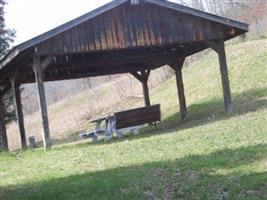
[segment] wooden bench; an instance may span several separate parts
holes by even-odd
[[[116,129],[120,129],[132,127],[140,125],[148,124],[152,124],[154,123],[156,128],[156,123],[161,121],[161,117],[160,104],[157,105],[154,105],[140,108],[128,110],[120,112],[114,113],[115,121],[115,127]]]

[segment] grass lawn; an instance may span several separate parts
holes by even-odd
[[[141,135],[137,136],[130,135],[121,140],[115,139],[107,143],[101,142],[94,144],[89,141],[57,147],[45,153],[41,149],[22,152],[0,153],[0,199],[4,200],[63,199],[61,200],[78,199],[102,200],[109,199],[211,199],[267,199],[267,39],[227,45],[227,49],[231,86],[233,95],[234,111],[231,115],[225,114],[217,56],[213,52],[202,58],[194,64],[184,69],[185,89],[188,105],[189,117],[187,121],[178,123],[179,119],[176,84],[173,78],[151,91],[151,99],[153,103],[160,103],[162,107],[163,119],[158,131],[150,127],[143,128]],[[141,101],[136,103],[136,106],[141,105]]]

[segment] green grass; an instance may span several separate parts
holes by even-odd
[[[158,131],[150,127],[146,127],[138,137],[130,135],[121,140],[115,139],[107,143],[101,142],[93,144],[89,141],[77,144],[71,144],[60,147],[56,147],[46,153],[40,150],[10,153],[0,153],[0,199],[6,200],[59,199],[94,199],[98,200],[111,199],[235,199],[267,199],[267,39],[227,45],[230,78],[233,97],[234,111],[231,115],[227,115],[224,110],[220,76],[216,54],[211,53],[184,70],[185,88],[189,114],[189,119],[184,122],[179,122],[177,91],[174,78],[168,81],[151,91],[152,103],[161,103],[163,119]],[[142,103],[137,101],[136,106]]]

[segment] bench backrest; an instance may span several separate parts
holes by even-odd
[[[148,123],[158,122],[161,121],[161,117],[160,104],[156,105],[145,107],[129,110],[124,111],[122,112],[118,112],[114,114],[116,122],[116,128],[119,129],[130,127],[134,126],[141,125]]]

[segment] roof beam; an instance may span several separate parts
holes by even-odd
[[[136,65],[128,66],[112,66],[114,67],[107,69],[109,68],[101,67],[103,68],[98,67],[97,70],[93,70],[89,68],[76,68],[60,70],[59,71],[55,70],[51,70],[47,69],[44,73],[44,81],[54,81],[63,80],[74,79],[90,77],[98,76],[113,75],[117,74],[130,73],[134,71],[139,71],[150,70],[154,69],[158,67],[158,65],[149,66],[138,64],[134,64]],[[23,83],[32,83],[35,81],[33,73],[31,71],[31,74],[27,74],[23,77],[22,82]]]

